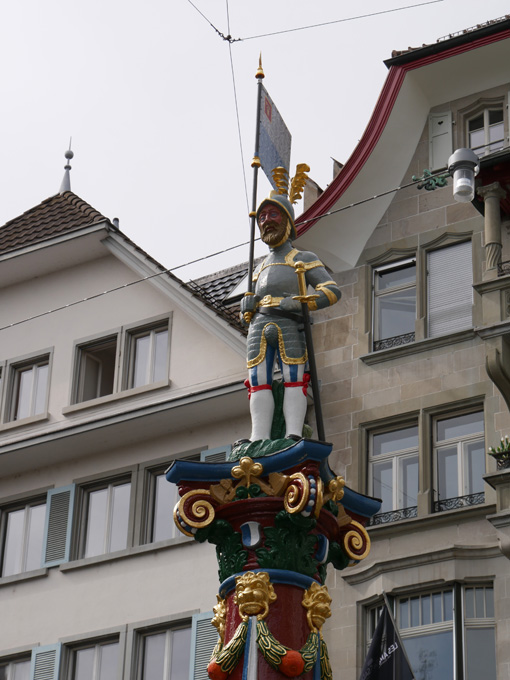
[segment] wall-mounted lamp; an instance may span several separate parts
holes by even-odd
[[[453,194],[456,201],[461,202],[470,202],[474,199],[475,191],[475,177],[478,173],[480,168],[478,156],[470,149],[466,148],[462,148],[456,150],[450,157],[448,161],[448,171],[453,178]]]

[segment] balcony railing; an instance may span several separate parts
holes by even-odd
[[[404,508],[374,515],[369,522],[369,526],[374,526],[411,518],[417,517],[417,505],[412,507]]]
[[[405,334],[401,335],[383,339],[374,342],[374,351],[392,348],[407,344],[415,341],[415,332]]]
[[[459,497],[436,501],[434,504],[434,512],[439,512],[482,504],[485,502],[485,496],[484,492],[481,492],[473,494]]]

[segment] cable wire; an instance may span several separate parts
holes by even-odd
[[[237,124],[242,170],[246,201],[247,213],[249,213],[249,203],[247,181],[245,167],[242,139],[238,103],[235,75],[231,44],[229,42],[229,52],[231,68],[233,89],[235,106]]]
[[[403,7],[389,9],[361,15],[309,25],[249,36],[237,38],[233,38],[230,33],[230,27],[228,27],[228,35],[225,36],[221,31],[220,32],[197,6],[190,0],[188,1],[195,9],[209,24],[213,29],[222,39],[230,44],[237,42],[279,35],[287,33],[317,28],[335,24],[347,22],[381,15],[420,7],[446,1],[444,0],[430,0],[420,3]]]
[[[249,241],[241,243],[210,254],[164,270],[101,292],[37,314],[1,327],[0,332],[22,324],[77,305],[132,286],[155,278],[167,274],[171,274],[177,270],[220,255],[238,248],[249,245]],[[338,209],[319,215],[311,219],[299,222],[299,224],[304,224],[317,221],[322,218],[332,215],[387,195],[411,186],[416,185],[416,181],[411,182],[394,188],[371,197],[366,198]],[[444,170],[430,175],[431,178],[444,174]],[[256,241],[261,240],[258,237]]]

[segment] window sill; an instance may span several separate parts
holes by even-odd
[[[456,521],[467,521],[474,518],[485,517],[489,514],[494,511],[495,504],[478,504],[480,505],[469,506],[429,514],[422,516],[374,525],[367,525],[367,529],[374,540],[380,535],[386,537],[412,531],[432,529],[445,524],[449,524]]]
[[[471,328],[466,330],[451,334],[421,340],[391,348],[377,351],[366,354],[359,357],[366,365],[371,365],[407,356],[464,341],[473,339],[475,336],[475,331]]]
[[[49,414],[46,410],[45,412],[37,415],[31,416],[17,420],[4,423],[0,426],[0,431],[9,430],[14,428],[27,426],[36,423],[49,420]]]
[[[60,570],[65,572],[88,567],[125,559],[148,553],[154,553],[178,547],[184,544],[195,544],[194,539],[184,536],[169,539],[155,543],[150,543],[110,553],[74,560],[60,565]]]
[[[38,578],[46,577],[48,573],[49,569],[47,568],[40,568],[40,569],[24,572],[19,573],[4,577],[0,577],[0,587],[8,585]]]
[[[65,415],[113,402],[129,398],[162,389],[167,388],[171,385],[171,381],[168,379],[138,387],[124,390],[112,394],[63,407],[62,414]]]

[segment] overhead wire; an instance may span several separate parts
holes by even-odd
[[[298,27],[244,37],[232,38],[229,27],[227,36],[221,32],[191,0],[188,1],[222,39],[230,43],[238,42],[274,36],[292,32],[307,30],[326,26],[341,23],[372,17],[395,12],[403,11],[428,5],[446,1],[444,0],[427,0],[423,2],[403,7],[393,8],[351,17]]]
[[[236,115],[237,126],[239,143],[243,178],[247,211],[249,214],[249,204],[247,180],[246,175],[242,139],[240,121],[235,75],[231,42],[228,43],[231,69],[233,90]],[[228,0],[226,0],[227,23],[229,34],[230,32],[230,22],[228,4]]]
[[[195,259],[168,269],[164,269],[160,271],[95,294],[71,302],[60,306],[0,327],[0,332],[22,324],[77,305],[130,287],[137,284],[142,283],[166,274],[171,274],[178,270],[220,255],[231,251],[235,249],[249,245],[249,241],[247,241]],[[308,220],[299,221],[299,225],[311,222],[315,222],[322,218],[353,208],[371,201],[388,195],[417,184],[417,180],[413,180],[411,183],[404,184],[378,194],[347,205],[337,209],[329,211]],[[440,172],[433,173],[426,179],[431,179],[444,174],[444,170]]]
[[[220,37],[228,42],[238,131],[246,201],[249,212],[249,204],[246,174],[244,168],[244,161],[234,66],[231,48],[231,44],[238,41],[264,37],[313,28],[404,10],[445,1],[443,0],[429,0],[425,2],[400,8],[396,8],[358,16],[270,33],[234,39],[230,36],[230,21],[228,0],[226,0],[226,9],[228,36],[224,35],[191,0],[187,1],[200,14]],[[244,246],[249,245],[249,240],[210,254],[141,278],[66,304],[17,321],[7,325],[0,327],[0,331],[2,331],[74,306],[161,276],[206,260]],[[416,184],[414,181],[373,196],[314,217],[308,220],[299,221],[299,225],[315,222],[322,218],[341,212]],[[429,179],[434,177],[441,173],[430,174]]]

